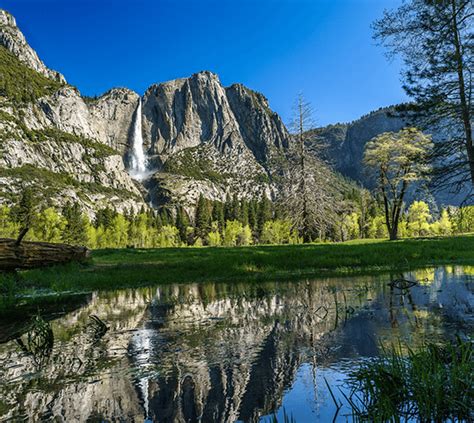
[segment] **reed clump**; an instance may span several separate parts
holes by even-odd
[[[469,340],[462,340],[458,338],[455,342],[439,345],[428,343],[416,350],[399,346],[384,351],[380,357],[365,363],[351,373],[349,383],[352,388],[351,395],[347,397],[357,421],[431,421],[435,422],[450,421],[472,421],[474,417],[474,386],[472,382],[474,371],[473,343]]]

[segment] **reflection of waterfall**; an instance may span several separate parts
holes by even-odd
[[[149,377],[146,373],[147,368],[150,366],[151,360],[152,339],[153,331],[146,329],[141,329],[136,333],[132,339],[130,347],[131,349],[131,353],[136,361],[140,366],[142,374],[138,374],[138,387],[141,392],[145,413],[146,421],[148,421],[149,413]]]
[[[130,175],[137,180],[141,180],[146,178],[147,174],[147,162],[143,147],[142,125],[141,112],[142,108],[141,103],[141,99],[140,99],[136,110],[134,123],[132,137],[132,147],[130,155]]]

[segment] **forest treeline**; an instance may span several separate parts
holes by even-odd
[[[179,207],[172,212],[165,209],[160,212],[142,209],[139,213],[128,212],[121,214],[110,208],[100,209],[92,220],[82,212],[79,203],[68,203],[60,210],[53,207],[44,207],[31,213],[29,230],[24,239],[35,241],[62,242],[77,245],[86,245],[92,249],[133,247],[138,248],[192,246],[242,246],[256,244],[294,244],[303,242],[293,222],[287,218],[283,218],[277,206],[265,197],[259,200],[245,200],[234,197],[222,202],[208,200],[200,196],[193,215],[189,216],[184,208]],[[402,217],[399,229],[400,237],[446,236],[461,233],[474,232],[474,206],[461,207],[449,207],[440,211],[431,212],[428,204],[422,201],[414,201]],[[342,241],[367,238],[387,238],[388,234],[382,209],[377,204],[365,191],[354,191],[352,198],[346,199],[347,211],[339,215],[336,223],[326,230],[318,241]],[[11,207],[4,205],[0,207],[0,237],[16,238],[22,226],[26,205],[21,203]]]

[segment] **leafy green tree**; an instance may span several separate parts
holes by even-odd
[[[50,207],[37,214],[32,228],[35,238],[42,241],[54,243],[58,243],[62,241],[62,236],[67,223],[64,217],[59,214],[54,208]]]
[[[263,243],[270,244],[284,244],[289,243],[292,236],[292,223],[288,220],[276,220],[274,221],[267,221],[264,225],[261,240]]]
[[[211,226],[211,230],[208,235],[207,241],[208,245],[212,247],[216,247],[222,245],[222,238],[218,222],[214,221]]]
[[[64,206],[62,214],[66,221],[66,225],[63,232],[62,239],[65,243],[73,245],[86,245],[87,241],[87,222],[82,213],[79,203],[75,202],[72,204],[69,202]]]
[[[383,200],[385,215],[385,221],[390,239],[395,241],[398,237],[398,228],[404,205],[404,200],[408,187],[414,182],[427,179],[430,168],[428,162],[429,153],[432,147],[431,138],[415,128],[405,128],[396,133],[390,132],[381,134],[374,138],[366,144],[364,158],[365,164],[374,170],[377,176],[378,186]]]
[[[89,222],[86,229],[86,236],[87,240],[86,242],[86,246],[91,249],[96,249],[100,248],[98,244],[98,234],[99,228],[96,228],[94,225]],[[100,228],[103,229],[101,226]]]
[[[252,244],[253,242],[252,232],[249,226],[250,225],[242,225],[242,228],[238,236],[238,245],[243,246],[247,246]]]
[[[0,207],[0,238],[13,238],[17,236],[19,229],[19,224],[14,221],[11,210],[8,206],[4,205]]]
[[[428,206],[425,202],[421,201],[414,201],[411,205],[408,210],[408,216],[407,218],[409,235],[417,237],[421,236],[425,236],[429,234],[430,228],[429,220],[431,220],[431,216],[430,211]]]
[[[440,218],[438,221],[433,223],[433,231],[436,235],[447,236],[452,235],[453,231],[453,226],[448,212],[446,209],[442,209]]]
[[[349,240],[356,239],[360,236],[360,225],[359,227],[360,217],[356,211],[351,213],[347,214],[343,217],[342,221],[341,230],[341,237],[343,241]]]
[[[223,245],[229,247],[238,245],[238,236],[242,233],[243,227],[239,221],[235,220],[226,221],[226,223],[223,235]]]
[[[161,229],[157,235],[155,247],[175,247],[179,246],[180,241],[179,240],[179,232],[177,228],[169,225],[164,225]]]
[[[467,207],[462,207],[457,210],[454,214],[453,219],[455,223],[456,229],[458,233],[467,233],[474,232],[474,206],[465,206]]]
[[[154,229],[152,226],[148,216],[146,213],[139,213],[128,226],[128,243],[140,248],[146,248],[152,245],[151,235]]]
[[[387,229],[385,218],[386,217],[381,215],[377,215],[371,219],[369,224],[368,233],[368,238],[378,238],[376,239],[388,237],[387,236],[389,235]]]
[[[405,66],[403,74],[405,91],[413,98],[418,118],[424,127],[435,127],[439,136],[447,135],[436,144],[440,147],[434,151],[439,156],[436,162],[440,167],[437,173],[437,182],[450,187],[454,181],[461,184],[467,179],[474,185],[474,152],[472,123],[474,119],[474,109],[472,105],[472,93],[474,89],[474,81],[472,74],[474,59],[474,2],[470,0],[406,0],[395,10],[387,10],[382,18],[374,23],[374,37],[388,48],[391,55],[401,55]]]
[[[107,234],[107,239],[110,247],[117,248],[123,248],[127,247],[128,243],[128,235],[129,223],[125,217],[121,214],[117,214],[113,219],[110,227],[106,230]]]

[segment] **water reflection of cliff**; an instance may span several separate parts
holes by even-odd
[[[104,294],[94,297],[87,306],[54,322],[55,346],[51,361],[39,370],[10,343],[0,347],[1,379],[8,382],[0,387],[0,416],[4,404],[3,418],[25,416],[31,421],[55,417],[64,421],[107,420],[125,421],[142,421],[146,418],[161,422],[206,422],[257,421],[260,416],[271,413],[279,408],[285,391],[291,386],[297,371],[304,362],[323,367],[340,358],[346,360],[378,354],[379,340],[388,342],[395,336],[444,336],[445,325],[460,319],[459,328],[466,324],[466,304],[472,304],[472,285],[464,282],[451,283],[451,276],[441,272],[434,276],[432,281],[403,293],[392,290],[386,284],[387,278],[363,278],[290,283],[181,285]],[[98,343],[87,342],[83,329],[90,314],[96,314],[112,328]],[[463,299],[462,306],[454,303],[450,292]]]

